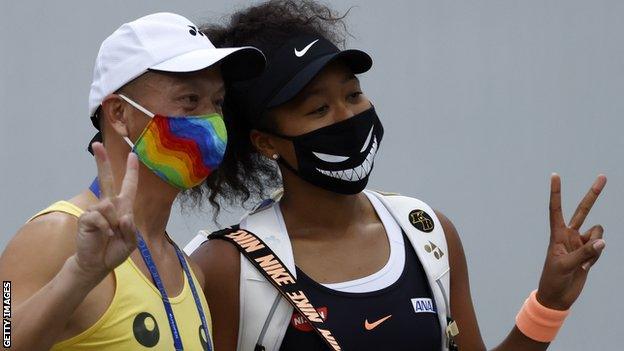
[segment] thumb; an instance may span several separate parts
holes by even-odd
[[[574,270],[585,262],[598,257],[606,246],[606,242],[602,239],[597,239],[586,242],[583,246],[576,250],[570,253],[562,258],[562,265],[566,271],[570,271]]]

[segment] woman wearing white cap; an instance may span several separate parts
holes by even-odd
[[[215,345],[220,351],[237,350],[485,350],[472,304],[465,258],[457,231],[446,217],[414,198],[365,190],[378,148],[383,146],[383,127],[369,99],[363,93],[356,75],[368,70],[373,63],[366,53],[356,50],[341,51],[334,45],[342,40],[335,30],[343,23],[329,9],[310,1],[272,1],[237,12],[225,28],[206,28],[206,33],[220,45],[255,45],[267,55],[267,69],[258,79],[229,85],[225,107],[229,131],[228,154],[218,172],[224,183],[209,183],[213,197],[220,194],[232,200],[238,194],[244,198],[261,190],[267,181],[279,179],[270,163],[276,163],[282,175],[283,194],[263,203],[235,227],[212,234],[192,255],[206,274],[206,296],[213,309]],[[532,293],[517,317],[517,323],[496,350],[544,350],[554,338],[569,309],[582,290],[590,266],[597,260],[605,244],[600,226],[593,227],[583,236],[578,231],[607,179],[600,175],[568,224],[562,220],[559,176],[551,177],[551,240],[538,290]]]
[[[12,349],[19,350],[212,350],[210,311],[200,288],[205,278],[171,240],[165,231],[173,201],[180,192],[200,184],[221,163],[227,137],[221,114],[224,81],[250,78],[260,73],[265,65],[262,54],[254,48],[217,49],[187,18],[169,13],[158,13],[124,24],[103,42],[96,60],[89,101],[89,115],[103,136],[103,141],[91,144],[98,170],[98,179],[86,190],[67,201],[60,201],[35,215],[19,231],[8,245],[0,260],[1,280],[12,282],[13,328]]]

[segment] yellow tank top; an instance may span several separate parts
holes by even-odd
[[[113,299],[106,311],[96,323],[80,334],[56,344],[50,349],[54,351],[78,351],[89,350],[108,351],[131,350],[170,351],[174,349],[171,331],[159,291],[149,278],[143,274],[130,258],[114,269],[116,287]],[[192,293],[185,274],[183,291],[178,296],[169,297],[185,350],[207,350],[206,338]],[[83,210],[66,201],[59,201],[32,217],[29,221],[41,215],[52,212],[63,212],[77,217],[81,215]],[[191,270],[193,281],[198,290],[210,333],[212,336],[212,322],[208,306],[197,279]]]

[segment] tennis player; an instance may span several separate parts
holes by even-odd
[[[206,27],[206,33],[220,46],[252,45],[261,49],[268,59],[267,69],[260,77],[246,82],[228,84],[225,113],[231,136],[225,161],[219,171],[223,184],[210,183],[213,193],[232,198],[253,195],[277,177],[274,168],[279,167],[284,192],[263,203],[235,227],[211,234],[208,241],[197,248],[192,256],[206,274],[205,294],[212,308],[216,348],[222,350],[485,350],[471,298],[467,264],[458,231],[447,217],[415,198],[365,190],[378,150],[392,138],[384,135],[383,120],[391,117],[376,109],[357,76],[372,68],[371,56],[360,50],[340,50],[342,20],[327,7],[311,1],[281,1],[262,3],[234,13],[226,27]],[[604,175],[598,177],[568,223],[562,215],[559,175],[551,176],[550,215],[550,240],[538,289],[529,295],[507,337],[494,350],[546,350],[584,286],[589,271],[605,247],[602,228],[596,225],[584,233],[578,232],[606,182]]]

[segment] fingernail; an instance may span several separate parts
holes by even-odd
[[[605,241],[601,239],[600,239],[593,243],[593,248],[598,251],[598,250],[602,250],[606,245]]]
[[[583,270],[587,271],[590,267],[591,263],[589,261],[587,262],[586,262],[581,266]]]
[[[110,237],[114,236],[114,231],[111,229],[109,229],[108,234],[109,238]]]

